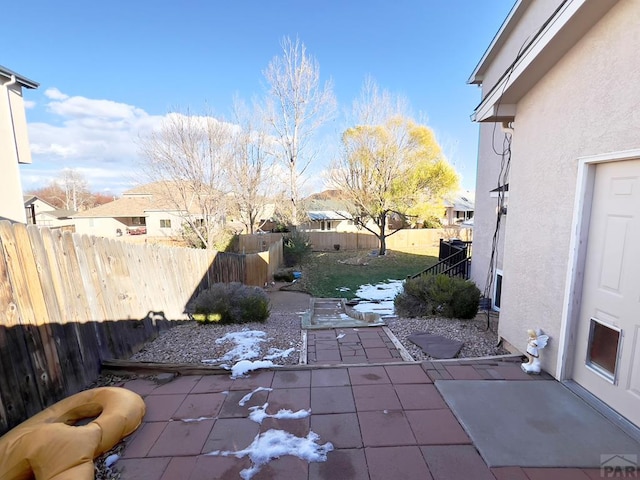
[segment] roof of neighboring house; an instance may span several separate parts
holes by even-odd
[[[46,215],[51,216],[57,219],[62,219],[69,218],[78,213],[74,210],[58,209],[50,211],[43,211],[38,214],[39,215]]]
[[[454,211],[475,211],[475,205],[474,200],[465,194],[458,194],[458,195],[449,199],[445,199],[444,203],[445,207],[453,207]]]
[[[311,221],[336,220],[340,220],[351,219],[352,217],[348,212],[344,211],[332,211],[334,210],[317,211],[308,211],[307,215]]]
[[[28,88],[34,89],[39,87],[39,83],[29,79],[7,68],[0,65],[0,76],[4,77],[5,81],[10,80],[12,76],[15,76],[17,82],[22,86]]]
[[[123,197],[118,199],[73,215],[73,218],[78,218],[133,217],[145,217],[147,209],[157,208],[156,204],[151,197],[144,197],[140,198],[132,197]]]
[[[52,211],[56,209],[56,207],[48,202],[34,195],[23,195],[23,198],[24,206],[27,207],[34,203],[34,202],[39,200],[41,202],[51,207]]]
[[[177,207],[176,203],[171,200],[168,192],[171,187],[171,182],[154,182],[133,188],[124,192],[122,197],[113,201],[73,215],[73,218],[90,218],[141,217],[148,216],[146,212],[157,211],[167,211],[174,212],[185,210]],[[195,215],[199,213],[199,206],[195,201],[188,208],[190,213]]]

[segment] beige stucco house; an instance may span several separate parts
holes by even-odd
[[[541,355],[543,368],[583,396],[600,400],[614,416],[640,427],[640,56],[640,2],[636,0],[518,0],[468,81],[481,87],[482,99],[472,116],[480,125],[472,279],[493,298],[499,297],[500,318],[499,335],[522,352],[526,346],[528,328],[539,328],[552,339]]]
[[[33,224],[54,229],[62,228],[74,231],[74,220],[70,217],[77,212],[73,210],[59,209],[38,197],[33,195],[26,195],[24,198],[24,207],[26,215],[26,220],[28,224]]]
[[[23,195],[20,177],[19,164],[31,164],[31,153],[28,139],[25,107],[23,97],[23,88],[34,89],[38,87],[37,83],[4,67],[0,66],[0,173],[0,220],[9,220],[15,222],[26,223],[26,216],[23,201]]]
[[[73,215],[77,233],[105,237],[118,237],[130,235],[146,235],[150,237],[175,237],[180,235],[183,225],[185,215],[200,215],[196,212],[188,212],[177,207],[175,202],[171,200],[165,185],[160,182],[142,185],[124,192],[121,198],[88,210]]]

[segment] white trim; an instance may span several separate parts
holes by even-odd
[[[582,285],[592,199],[596,165],[600,163],[634,160],[640,159],[640,149],[628,150],[588,156],[578,158],[578,170],[572,222],[568,262],[565,285],[558,354],[555,377],[561,381],[571,378],[574,347],[571,343],[576,327],[581,305]]]
[[[490,44],[481,58],[467,81],[468,84],[481,84],[484,78],[483,75],[479,75],[479,71],[486,70],[485,65],[490,57],[492,57],[499,44],[501,45],[504,37],[507,36],[507,31],[512,24],[517,22],[520,18],[516,18],[516,13],[523,7],[527,7],[528,3],[525,4],[522,0],[518,0],[511,9],[502,24],[500,28],[493,38]]]
[[[588,0],[568,0],[548,23],[545,28],[527,47],[520,57],[516,59],[511,71],[508,75],[504,75],[500,81],[494,86],[488,96],[484,98],[480,104],[475,110],[472,116],[473,121],[492,121],[492,113],[494,115],[495,105],[499,105],[505,91],[517,81],[531,65],[544,49],[548,47],[550,43],[555,37],[565,26],[576,13]]]

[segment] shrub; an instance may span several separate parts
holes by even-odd
[[[274,281],[289,282],[293,282],[294,278],[295,278],[292,270],[277,270],[273,275],[273,277]]]
[[[268,319],[270,312],[269,298],[263,290],[257,287],[246,286],[237,282],[231,283],[217,283],[200,293],[193,302],[192,309],[197,320],[203,323],[213,323],[230,324],[254,322],[264,322]]]
[[[312,249],[309,237],[306,233],[295,230],[283,238],[283,253],[285,266],[290,267],[302,264],[307,256],[311,253]]]
[[[419,317],[431,315],[437,315],[449,318],[471,319],[477,315],[480,292],[474,283],[464,279],[451,277],[444,275],[424,275],[413,279],[409,279],[405,282],[404,291],[396,296],[394,303],[397,312],[400,316],[413,317]]]

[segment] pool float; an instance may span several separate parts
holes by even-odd
[[[109,450],[125,437],[137,429],[145,413],[145,405],[143,399],[137,394],[124,388],[116,387],[101,387],[84,391],[63,399],[20,424],[0,438],[0,479],[5,480],[60,480],[94,480],[94,468],[93,459]]]

